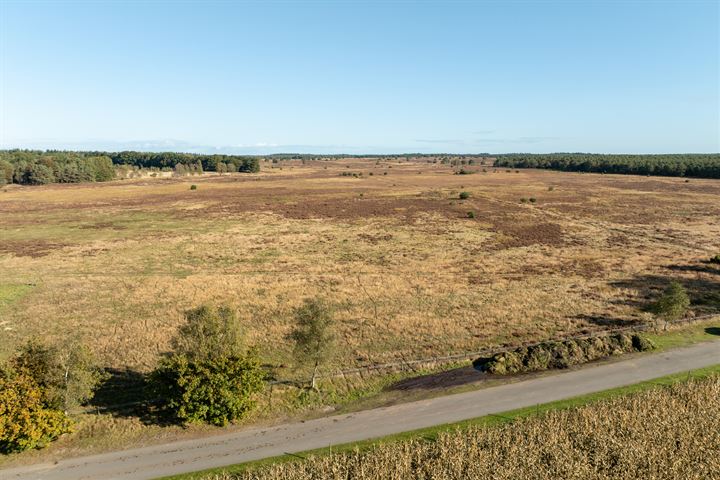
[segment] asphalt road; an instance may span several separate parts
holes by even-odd
[[[636,383],[658,377],[720,363],[720,340],[650,355],[639,356],[631,359],[588,367],[568,372],[490,388],[359,412],[272,427],[251,429],[210,437],[59,461],[55,464],[41,464],[0,471],[0,479],[80,480],[85,479],[147,479],[239,463],[289,453],[372,438],[497,413]]]

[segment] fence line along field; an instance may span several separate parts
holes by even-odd
[[[432,442],[422,438],[375,446],[364,452],[357,451],[320,456],[263,467],[245,473],[208,475],[205,480],[276,479],[290,480],[351,478],[362,480],[394,478],[451,479],[483,478],[502,479],[539,479],[552,478],[575,479],[713,479],[720,478],[720,377],[715,376],[701,381],[690,381],[663,388],[658,388],[570,410],[552,411],[539,417],[529,417],[495,427],[471,427],[467,430],[439,434]]]
[[[81,339],[107,367],[149,370],[166,350],[186,310],[204,303],[228,304],[237,310],[249,337],[265,361],[289,370],[291,311],[307,297],[323,296],[336,306],[338,347],[331,365],[340,368],[441,355],[593,331],[610,325],[623,326],[647,320],[642,308],[673,279],[687,287],[695,315],[715,311],[720,305],[718,266],[704,261],[720,252],[720,184],[717,180],[605,175],[469,166],[460,176],[451,166],[422,159],[350,159],[261,162],[260,173],[127,180],[92,184],[6,185],[0,192],[0,355],[6,356],[28,338]]]

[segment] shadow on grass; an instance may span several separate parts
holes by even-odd
[[[581,315],[576,318],[584,321],[596,326],[614,328],[628,327],[637,325],[639,323],[635,320],[622,319],[616,318],[612,318],[607,316],[591,315]]]
[[[716,269],[707,269],[691,265],[674,265],[666,268],[673,272],[695,273],[694,277],[679,277],[671,274],[665,275],[652,274],[640,275],[629,279],[613,282],[612,286],[619,288],[636,290],[640,294],[637,298],[625,303],[648,312],[653,303],[660,297],[671,281],[678,281],[686,290],[691,301],[691,307],[699,314],[720,312],[720,280],[718,276],[720,272]]]
[[[720,275],[720,265],[709,261],[703,261],[701,265],[672,265],[666,268],[675,271],[688,272],[703,273],[711,275]]]
[[[123,418],[137,418],[147,425],[172,425],[177,423],[174,419],[157,408],[157,399],[153,397],[153,393],[149,386],[146,375],[133,370],[106,369],[107,378],[96,391],[94,397],[90,402],[90,406],[100,412]]]
[[[487,378],[487,374],[479,371],[474,366],[467,366],[406,379],[396,382],[385,389],[390,391],[429,390],[459,386],[483,380]]]

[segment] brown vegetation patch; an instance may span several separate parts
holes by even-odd
[[[376,245],[379,243],[391,240],[394,236],[390,234],[380,235],[376,235],[361,233],[356,236],[361,239],[366,241],[371,244]]]
[[[99,222],[91,224],[81,225],[77,228],[83,229],[96,230],[126,230],[127,228],[126,226],[120,225],[110,222]]]
[[[27,257],[36,258],[48,255],[55,250],[68,246],[68,244],[62,243],[52,242],[44,240],[5,240],[0,245],[0,253],[8,253],[20,257]]]
[[[606,267],[598,261],[590,259],[570,259],[562,265],[561,271],[567,274],[574,274],[586,278],[598,278],[606,276]]]
[[[309,199],[308,201],[282,205],[283,206],[273,205],[273,211],[291,219],[326,218],[330,219],[349,220],[364,218],[383,217],[396,217],[411,223],[419,213],[437,213],[449,217],[456,217],[459,212],[445,201],[428,199],[406,198],[340,198],[326,200]]]
[[[491,230],[502,235],[497,245],[500,248],[511,248],[535,245],[560,246],[564,245],[565,241],[562,228],[559,224],[548,222],[540,222],[529,220],[522,220],[507,218],[506,219],[494,221]]]
[[[345,194],[339,195],[326,192],[322,194],[312,191],[286,191],[280,190],[272,197],[267,197],[267,190],[262,194],[253,195],[246,190],[240,195],[230,192],[212,192],[197,199],[214,203],[205,207],[175,213],[181,216],[188,217],[215,215],[229,215],[250,212],[270,212],[293,220],[316,219],[326,219],[350,221],[358,219],[394,217],[411,224],[418,215],[430,213],[442,215],[449,218],[464,217],[467,208],[447,199],[388,197],[349,196]]]

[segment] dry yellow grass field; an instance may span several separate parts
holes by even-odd
[[[258,346],[265,361],[279,366],[280,375],[290,371],[290,311],[306,297],[322,295],[337,303],[338,343],[336,368],[436,356],[640,322],[648,316],[640,310],[670,279],[679,279],[689,289],[695,314],[716,310],[720,304],[718,267],[702,262],[720,251],[720,181],[714,180],[601,175],[474,167],[476,175],[454,175],[450,167],[436,163],[354,159],[337,161],[263,163],[262,173],[119,181],[108,183],[33,187],[5,186],[0,193],[0,355],[7,355],[29,337],[82,338],[108,367],[149,370],[164,351],[187,309],[208,301],[235,306],[246,326],[249,342]],[[457,198],[461,190],[471,193],[467,201]]]
[[[464,431],[442,433],[432,442],[421,438],[375,446],[369,450],[310,457],[305,460],[279,464],[233,475],[225,474],[207,476],[207,480],[274,479],[290,480],[321,479],[468,479],[472,478],[503,479],[665,479],[710,480],[720,478],[720,379],[716,376],[702,381],[692,381],[646,391],[569,410],[552,411],[540,417],[530,417],[495,427],[472,427]]]

